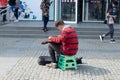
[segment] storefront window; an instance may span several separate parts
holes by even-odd
[[[33,0],[35,1],[29,0],[20,0],[20,5],[21,11],[19,13],[19,20],[42,20],[42,12],[40,8],[40,5],[42,0]],[[54,13],[55,5],[54,7],[55,3],[54,5],[55,0],[51,0],[49,1],[53,1],[53,2],[50,7],[49,12],[49,18],[50,20],[54,20]]]
[[[84,12],[85,16],[84,14],[84,20],[89,21],[103,21],[105,19],[106,9],[106,0],[85,0],[84,5],[84,10],[85,8]]]
[[[61,3],[61,19],[63,19],[65,21],[75,21],[76,19],[75,20],[76,16],[76,8],[75,10],[76,4],[74,0],[62,0]]]

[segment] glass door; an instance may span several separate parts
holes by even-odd
[[[104,15],[106,15],[107,7],[107,0],[84,0],[83,3],[83,22],[101,22],[105,20],[106,16]]]
[[[61,0],[60,5],[61,6],[60,9],[60,19],[64,20],[66,23],[77,23],[77,0]]]

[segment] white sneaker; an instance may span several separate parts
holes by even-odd
[[[49,63],[51,64],[46,64],[46,66],[52,68],[56,68],[57,66],[57,64],[55,63]]]
[[[99,35],[100,41],[103,41],[104,37],[101,36],[103,35]]]
[[[14,20],[15,23],[19,22],[19,20]]]

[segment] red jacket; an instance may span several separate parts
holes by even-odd
[[[7,0],[0,0],[0,8],[4,8],[7,7]]]
[[[74,28],[73,28],[69,26],[65,26],[60,36],[59,34],[57,37],[51,37],[50,40],[55,43],[62,43],[61,48],[61,53],[62,51],[64,55],[69,55],[67,56],[74,55],[77,53],[78,49],[78,39],[77,34]]]

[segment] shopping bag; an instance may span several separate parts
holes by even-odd
[[[114,24],[114,20],[113,17],[110,16],[108,20],[108,24]]]

